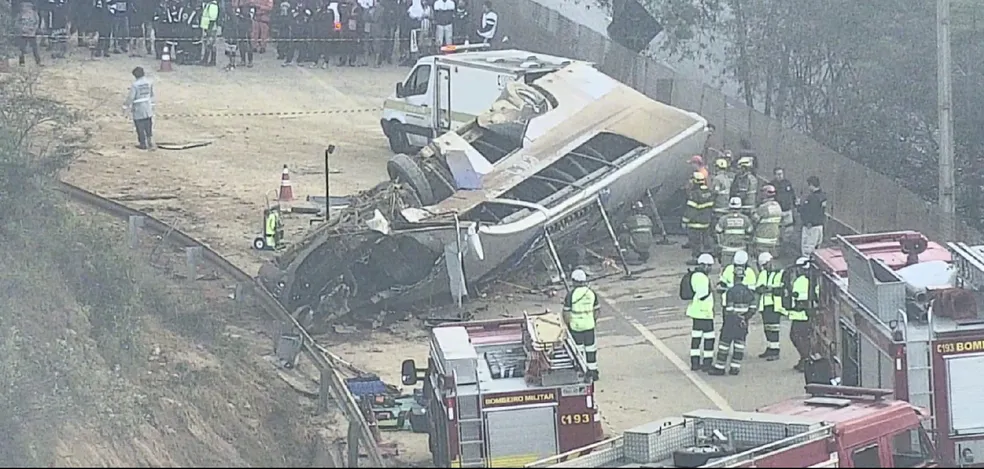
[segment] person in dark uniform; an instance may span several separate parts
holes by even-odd
[[[71,20],[70,24],[71,26],[69,34],[76,34],[77,38],[77,47],[86,47],[86,35],[91,33],[89,22],[92,9],[89,0],[71,0],[69,4],[70,16]]]
[[[93,27],[98,35],[98,40],[95,48],[93,52],[93,57],[108,57],[109,55],[112,30],[112,17],[108,0],[93,0],[92,14],[90,18]]]
[[[284,60],[286,57],[286,52],[289,47],[289,43],[287,42],[290,38],[289,33],[290,31],[289,24],[291,8],[289,1],[282,1],[277,7],[271,20],[271,36],[276,42],[277,60]]]
[[[362,55],[362,49],[363,9],[355,0],[347,0],[338,6],[341,11],[342,33],[341,37],[344,52],[341,57],[340,65],[357,66],[357,58]]]
[[[456,9],[453,23],[453,44],[464,44],[469,38],[469,33],[475,28],[471,21],[470,12],[470,8],[468,0],[455,0]]]
[[[738,375],[744,358],[748,327],[748,320],[756,313],[756,295],[746,284],[743,276],[754,274],[750,270],[746,271],[743,266],[738,266],[734,272],[734,281],[731,287],[721,295],[724,309],[723,320],[716,356],[711,368],[706,370],[710,375],[724,375],[726,365],[730,375]],[[728,364],[729,354],[731,359]]]
[[[312,62],[312,66],[316,66],[318,53],[318,43],[314,40],[317,36],[317,24],[314,20],[314,10],[311,8],[317,8],[312,5],[304,5],[299,18],[300,24],[300,33],[299,52],[297,60],[298,65]]]
[[[129,17],[130,4],[128,0],[110,0],[109,5],[109,9],[111,17],[112,50],[114,54],[124,53],[128,52],[128,37],[130,36]]]
[[[652,231],[653,227],[653,222],[644,212],[644,205],[637,201],[632,205],[632,211],[623,224],[620,239],[620,244],[623,250],[630,249],[635,253],[638,259],[635,263],[642,264],[648,261],[653,239]]]
[[[203,4],[195,0],[189,0],[185,6],[185,13],[183,16],[187,15],[184,24],[181,28],[181,41],[184,45],[178,47],[181,52],[179,62],[189,65],[196,65],[201,63],[203,48],[203,36],[201,30],[201,17]]]
[[[302,27],[302,15],[303,11],[301,5],[297,5],[292,7],[288,16],[285,22],[286,28],[285,27],[286,37],[282,40],[286,41],[283,66],[291,66],[294,62],[295,58],[300,52],[302,41],[300,40],[303,36]]]
[[[335,43],[332,39],[336,37],[334,30],[334,26],[336,22],[335,12],[328,3],[323,3],[317,8],[312,22],[315,28],[313,36],[315,40],[314,44],[316,51],[312,66],[317,66],[318,62],[322,60],[322,68],[327,69],[333,56]]]
[[[66,0],[52,0],[51,6],[50,23],[50,37],[52,53],[52,58],[64,58],[67,53],[68,29],[68,23],[70,12]]]
[[[245,64],[245,66],[249,68],[253,67],[254,49],[254,45],[252,42],[252,32],[254,27],[256,8],[251,6],[248,10],[244,12],[238,9],[236,24],[239,33],[238,38],[238,46],[241,64]]]
[[[159,3],[153,18],[155,31],[154,52],[157,59],[162,57],[164,46],[169,44],[169,52],[172,58],[176,57],[177,53],[176,47],[177,43],[176,39],[180,33],[178,28],[183,24],[181,19],[184,11],[182,4],[175,0],[163,0]]]

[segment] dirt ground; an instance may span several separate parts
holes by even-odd
[[[397,67],[312,69],[281,66],[270,53],[258,57],[255,68],[225,72],[220,68],[174,66],[174,72],[158,73],[156,60],[119,55],[93,60],[76,50],[71,58],[53,63],[45,69],[43,85],[51,95],[91,114],[95,134],[93,151],[70,168],[65,180],[147,211],[205,242],[247,271],[256,273],[263,255],[250,250],[250,242],[261,231],[265,195],[275,199],[283,166],[288,164],[295,198],[302,202],[307,195],[324,195],[324,150],[331,143],[338,148],[332,158],[331,194],[342,195],[365,189],[386,178],[385,165],[391,153],[379,126],[379,108],[396,83],[404,78],[407,70]],[[130,71],[139,64],[154,79],[157,98],[154,138],[161,143],[212,142],[207,146],[188,150],[147,152],[137,149],[132,121],[122,113],[122,104],[132,78]],[[209,117],[210,113],[300,112],[312,114],[283,116]],[[287,219],[288,241],[308,227],[307,219]]]

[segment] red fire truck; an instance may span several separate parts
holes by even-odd
[[[813,384],[805,386],[810,397],[789,399],[754,412],[701,410],[628,429],[623,435],[594,445],[593,451],[585,455],[559,455],[531,463],[525,467],[586,468],[675,467],[814,468],[829,467],[886,468],[939,467],[934,448],[920,422],[924,418],[918,409],[906,402],[889,398],[894,391]]]
[[[812,348],[833,365],[832,373],[842,386],[893,389],[896,397],[930,410],[929,428],[944,462],[961,467],[984,467],[984,316],[978,306],[979,293],[984,285],[984,254],[980,247],[970,247],[962,243],[939,244],[914,231],[838,236],[835,246],[818,250],[813,255],[813,273],[820,286],[813,319]]]
[[[548,313],[500,320],[453,323],[432,328],[430,336],[430,350],[427,368],[418,370],[413,360],[403,361],[402,380],[405,385],[413,385],[423,378],[430,450],[436,467],[519,467],[536,460],[593,444],[603,437],[602,425],[585,364],[559,314]]]

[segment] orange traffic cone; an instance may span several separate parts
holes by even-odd
[[[168,72],[172,71],[170,52],[170,45],[165,44],[162,51],[160,66],[159,72]]]
[[[293,200],[293,195],[292,186],[288,169],[286,163],[283,167],[281,182],[280,184],[278,200],[282,202],[288,202]]]

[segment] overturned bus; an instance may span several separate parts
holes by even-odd
[[[518,265],[540,247],[573,246],[604,221],[608,213],[643,197],[650,188],[657,202],[670,196],[688,174],[687,157],[702,150],[708,135],[707,122],[700,116],[655,101],[583,63],[574,63],[526,84],[519,82],[502,83],[502,97],[472,122],[439,137],[412,157],[398,153],[387,163],[391,180],[353,197],[348,207],[332,215],[331,219],[260,270],[260,278],[290,311],[329,321],[355,311],[385,308],[438,296],[461,300],[472,288]]]

